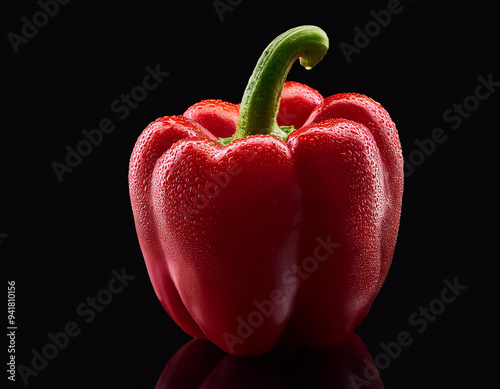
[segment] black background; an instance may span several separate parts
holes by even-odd
[[[400,233],[392,267],[386,282],[367,317],[357,331],[375,358],[381,351],[380,342],[393,342],[401,331],[409,331],[414,341],[380,373],[386,388],[497,388],[499,364],[498,243],[498,169],[499,87],[465,118],[455,131],[442,114],[475,93],[479,75],[500,82],[499,55],[500,1],[436,2],[402,1],[403,10],[348,62],[339,47],[342,42],[353,44],[356,26],[362,29],[374,18],[370,11],[387,9],[387,2],[288,1],[267,3],[243,0],[219,17],[212,2],[124,1],[115,4],[73,0],[59,8],[59,12],[15,53],[7,37],[9,31],[20,35],[24,16],[30,20],[41,8],[36,2],[4,0],[0,3],[1,30],[1,161],[0,246],[2,273],[2,333],[7,326],[6,280],[15,280],[17,295],[16,320],[16,363],[30,366],[33,349],[41,350],[48,342],[47,334],[62,331],[67,322],[76,321],[82,331],[36,376],[30,377],[30,387],[153,387],[171,355],[190,339],[164,312],[152,289],[137,240],[128,196],[128,159],[140,131],[157,117],[178,114],[197,101],[211,97],[239,103],[250,73],[265,46],[280,33],[299,24],[316,24],[329,34],[331,51],[311,72],[295,64],[287,79],[307,83],[325,96],[341,92],[361,92],[384,104],[397,126],[406,160],[417,147],[414,141],[429,138],[437,126],[449,137],[406,178]],[[82,130],[96,128],[102,118],[110,118],[117,127],[60,183],[51,166],[54,161],[64,162],[67,145],[74,147],[84,138]],[[76,312],[77,306],[107,286],[113,269],[124,269],[136,278],[87,324]],[[111,109],[111,102],[141,83],[148,66],[157,66],[170,75],[122,120]],[[456,279],[468,288],[419,334],[408,317],[440,296],[446,280]],[[2,367],[0,387],[23,387],[19,373],[13,386]],[[8,354],[4,346],[1,351],[4,368]]]

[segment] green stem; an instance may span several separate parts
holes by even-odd
[[[327,34],[321,29],[315,26],[300,26],[289,30],[279,36],[269,44],[260,58],[249,80],[242,99],[237,129],[230,141],[251,135],[264,134],[270,134],[283,138],[284,132],[278,127],[277,118],[281,93],[289,71],[296,59],[300,58],[300,64],[309,70],[320,61],[327,52],[329,46]]]

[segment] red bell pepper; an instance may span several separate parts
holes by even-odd
[[[316,26],[302,26],[290,30],[276,38],[263,53],[249,81],[240,106],[216,100],[201,102],[188,109],[184,115],[163,117],[150,124],[139,137],[131,157],[129,175],[130,196],[138,237],[153,286],[164,308],[181,328],[194,337],[207,339],[233,355],[256,355],[268,352],[283,335],[309,347],[326,347],[338,343],[357,327],[366,315],[385,279],[391,263],[399,226],[403,186],[403,160],[397,130],[389,115],[380,104],[363,95],[350,93],[334,95],[325,99],[313,89],[297,83],[285,83],[288,70],[297,58],[308,69],[315,65],[328,51],[328,37]]]

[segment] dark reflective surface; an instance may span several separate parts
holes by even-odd
[[[384,387],[378,371],[368,349],[363,342],[356,334],[352,333],[340,344],[329,348],[316,350],[298,349],[289,349],[274,350],[269,354],[258,357],[236,357],[226,353],[208,341],[196,339],[191,340],[178,350],[165,367],[157,384],[156,389],[227,388],[343,388],[362,388],[380,389]]]

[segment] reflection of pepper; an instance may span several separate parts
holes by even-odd
[[[245,388],[349,388],[380,389],[384,388],[379,372],[365,344],[355,333],[352,333],[338,345],[320,350],[298,350],[294,352],[269,354],[254,358],[235,357],[227,354],[207,341],[196,339],[192,340],[179,349],[166,365],[156,385],[156,389],[230,388],[234,389]]]
[[[272,42],[261,57],[248,84],[240,106],[214,100],[195,104],[182,116],[163,117],[150,124],[138,139],[130,161],[129,179],[131,200],[138,236],[154,289],[167,312],[188,333],[197,338],[207,338],[227,352],[237,355],[256,355],[269,351],[284,332],[301,344],[312,347],[324,347],[338,343],[361,322],[367,313],[388,272],[398,232],[403,183],[403,161],[397,131],[387,112],[375,101],[360,94],[338,94],[325,99],[306,85],[288,83],[281,94],[290,65],[298,58],[303,66],[311,69],[328,50],[328,39],[322,30],[313,26],[302,26],[285,32]]]

